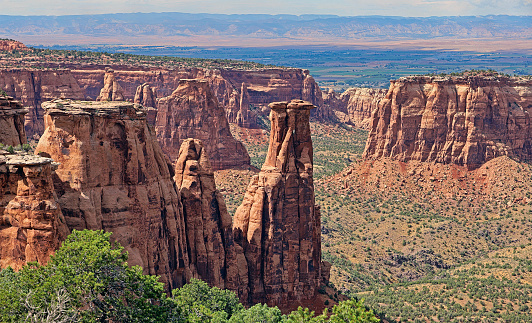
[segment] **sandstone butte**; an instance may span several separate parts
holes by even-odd
[[[199,79],[181,79],[177,88],[170,96],[159,99],[156,126],[157,137],[163,149],[172,160],[177,159],[181,143],[188,138],[195,138],[203,141],[207,152],[211,159],[211,164],[214,170],[246,166],[250,164],[250,158],[244,145],[233,137],[230,131],[224,108],[218,102],[207,81]]]
[[[242,247],[234,243],[232,232],[232,219],[228,212],[222,195],[216,188],[213,170],[206,150],[200,140],[190,138],[183,141],[176,164],[174,180],[182,202],[186,228],[190,266],[194,276],[207,282],[211,286],[233,290],[245,301],[248,296],[248,277],[247,264]]]
[[[154,135],[147,125],[145,111],[137,104],[125,102],[89,102],[65,100],[55,100],[44,104],[46,129],[36,148],[36,152],[43,156],[49,157],[60,164],[54,177],[54,185],[65,220],[70,229],[100,229],[113,232],[113,239],[123,245],[129,254],[129,264],[142,266],[146,274],[160,275],[169,288],[180,287],[193,276],[189,263],[185,225],[180,197],[175,188],[172,165],[162,151]]]
[[[521,78],[497,76],[431,77],[430,76],[402,78],[396,81],[392,81],[388,92],[372,115],[371,129],[363,156],[367,159],[390,157],[402,161],[413,160],[455,164],[475,168],[496,157],[507,156],[523,160],[530,160],[532,156],[532,129],[530,123],[530,115],[532,108],[532,81]]]
[[[52,159],[32,155],[25,153],[9,154],[5,151],[0,151],[0,268],[5,268],[9,266],[16,270],[21,269],[27,262],[34,261],[45,263],[49,260],[49,256],[57,249],[69,233],[54,191],[52,176]]]
[[[253,177],[248,187],[243,201],[235,213],[233,229],[235,242],[243,248],[249,270],[249,303],[265,302],[271,305],[286,306],[291,302],[314,298],[317,290],[324,280],[328,280],[330,264],[321,262],[321,232],[319,207],[315,205],[313,178],[313,152],[309,121],[310,111],[314,107],[311,103],[299,100],[271,103],[270,117],[271,123],[270,141],[266,160],[259,174]]]
[[[20,102],[12,99],[12,97],[0,95],[0,143],[7,146],[8,145],[14,146],[21,145],[27,142],[24,126],[24,116],[28,113],[28,109],[23,108]]]

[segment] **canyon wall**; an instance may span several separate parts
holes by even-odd
[[[50,256],[59,246],[69,233],[54,191],[52,176],[52,159],[37,156],[24,153],[12,154],[0,150],[0,268],[5,268],[9,266],[16,270],[21,269],[27,262],[34,261],[44,264],[48,261]]]
[[[349,88],[341,94],[335,93],[331,88],[327,93],[323,92],[323,98],[324,104],[327,108],[324,110],[330,110],[338,121],[356,126],[358,128],[369,130],[371,127],[371,119],[372,111],[376,110],[380,101],[382,100],[387,92],[387,90],[370,88]]]
[[[222,106],[226,109],[229,121],[245,127],[255,127],[258,113],[268,112],[267,106],[270,102],[297,99],[307,100],[319,107],[313,113],[314,118],[321,120],[329,120],[332,111],[323,104],[323,99],[319,87],[307,70],[291,68],[278,68],[251,70],[214,70],[199,68],[162,69],[133,66],[106,66],[74,64],[64,64],[63,69],[34,69],[30,68],[10,69],[0,69],[0,88],[30,109],[26,117],[26,131],[29,137],[40,136],[44,130],[43,111],[39,105],[43,102],[58,98],[112,101],[134,100],[138,86],[148,84],[152,89],[156,89],[155,99],[170,96],[179,85],[179,80],[200,78],[208,81],[213,92]]]
[[[13,100],[13,98],[8,96],[0,96],[0,143],[7,146],[7,145],[14,146],[21,145],[27,142],[24,126],[24,117],[28,110],[22,107],[19,101]]]
[[[532,108],[532,81],[522,78],[512,78],[501,76],[483,76],[437,77],[424,76],[403,78],[392,82],[388,92],[372,115],[371,131],[368,138],[364,154],[365,158],[391,157],[403,161],[413,160],[466,165],[471,168],[476,168],[489,160],[499,156],[508,156],[524,160],[530,160],[532,156],[532,129],[530,125],[530,115]]]
[[[250,165],[250,159],[245,147],[242,143],[234,139],[230,131],[225,111],[218,101],[206,80],[196,79],[182,79],[177,88],[170,96],[159,99],[156,126],[157,137],[163,150],[170,156],[171,160],[177,159],[181,143],[188,138],[195,138],[203,141],[207,152],[210,157],[212,166],[216,170]]]
[[[291,302],[312,299],[323,281],[323,276],[327,276],[327,265],[323,265],[321,259],[321,233],[319,208],[315,204],[313,180],[313,152],[309,121],[310,111],[314,107],[311,103],[298,100],[270,104],[271,133],[267,157],[260,173],[251,180],[242,203],[235,213],[233,229],[236,243],[242,246],[247,261],[249,274],[249,303],[265,302],[271,305],[285,306]]]
[[[10,96],[21,102],[22,105],[29,108],[29,112],[26,116],[25,123],[26,133],[28,137],[42,134],[44,130],[43,111],[40,103],[56,98],[84,99],[85,96],[76,79],[73,75],[70,70],[51,70],[6,68],[0,70],[0,89],[6,92]]]
[[[54,178],[54,186],[69,229],[100,229],[113,232],[112,238],[124,246],[129,254],[129,264],[142,266],[146,274],[160,275],[169,289],[181,286],[194,275],[189,266],[185,225],[182,210],[181,200],[173,182],[173,168],[161,149],[153,133],[149,130],[144,109],[132,103],[122,102],[87,102],[64,100],[55,100],[44,104],[46,129],[36,149],[41,155],[49,157],[60,163]]]

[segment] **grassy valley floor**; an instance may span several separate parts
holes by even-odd
[[[494,159],[472,172],[461,166],[411,162],[407,164],[388,159],[364,162],[360,157],[365,145],[367,132],[340,124],[326,125],[312,122],[314,151],[316,202],[321,205],[323,258],[333,264],[331,282],[344,294],[366,300],[366,304],[392,321],[491,322],[527,322],[532,311],[532,166],[504,157]],[[241,202],[249,180],[258,170],[250,168],[245,170],[232,170],[217,172],[216,180],[232,214]],[[266,155],[269,134],[263,130],[251,130],[233,127],[234,135],[246,144],[254,166],[260,167]]]

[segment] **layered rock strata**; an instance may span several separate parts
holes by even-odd
[[[9,266],[16,270],[21,269],[27,262],[34,261],[44,264],[48,261],[51,254],[58,248],[69,232],[62,214],[54,192],[52,176],[52,159],[28,154],[8,154],[4,151],[0,151],[0,268],[5,268]]]
[[[380,101],[385,97],[387,90],[383,89],[363,88],[351,88],[342,93],[340,100],[346,103],[345,109],[348,116],[348,123],[352,124],[359,128],[370,130],[371,126],[371,120],[372,112],[376,110]]]
[[[243,144],[234,139],[230,131],[224,108],[218,102],[207,81],[196,79],[184,79],[179,82],[179,86],[170,96],[159,99],[156,126],[156,134],[163,149],[173,161],[178,157],[180,146],[184,139],[195,138],[203,141],[207,152],[210,157],[211,164],[214,170],[245,166],[250,164],[250,158]]]
[[[113,232],[112,238],[124,246],[129,254],[129,264],[142,266],[146,274],[160,275],[169,288],[180,287],[194,275],[189,267],[188,250],[181,200],[172,180],[173,169],[147,125],[145,110],[136,104],[124,102],[85,102],[65,100],[56,100],[44,104],[46,129],[36,149],[41,155],[50,157],[60,163],[54,179],[54,184],[68,227],[72,229],[101,229]]]
[[[116,79],[114,72],[114,70],[110,69],[106,69],[104,77],[104,82],[103,87],[100,91],[100,93],[96,100],[99,101],[124,101],[124,96],[122,88]]]
[[[28,113],[28,109],[23,108],[19,101],[13,100],[13,98],[8,96],[0,96],[0,144],[14,146],[21,145],[27,142],[24,126],[24,116]]]
[[[498,76],[430,77],[404,77],[391,83],[389,91],[372,115],[371,131],[368,138],[364,154],[364,158],[392,157],[402,161],[415,160],[457,164],[475,168],[489,160],[499,156],[508,156],[529,161],[532,156],[532,129],[530,125],[530,115],[532,108],[532,80]]]
[[[172,69],[146,68],[135,66],[103,66],[66,63],[51,69],[33,69],[29,68],[11,69],[0,69],[0,88],[30,109],[25,122],[26,132],[29,137],[41,135],[44,130],[43,113],[40,103],[57,98],[83,100],[93,100],[97,98],[104,101],[111,100],[134,100],[137,88],[145,83],[156,89],[158,97],[168,97],[179,85],[179,80],[200,78],[208,81],[214,94],[220,103],[227,111],[229,121],[235,123],[240,106],[241,86],[245,82],[250,105],[266,110],[269,102],[297,99],[305,99],[318,106],[317,115],[330,115],[330,112],[322,113],[318,110],[322,109],[322,101],[318,86],[305,70],[274,68],[247,71],[241,70],[215,70],[199,68],[184,68]],[[256,126],[257,113],[251,113],[247,121],[244,115],[244,125]],[[230,117],[231,103],[236,98],[234,118]]]
[[[209,285],[236,291],[240,297],[247,300],[248,288],[247,264],[241,246],[234,244],[232,232],[232,219],[228,212],[222,195],[216,188],[213,171],[205,148],[200,140],[194,139],[185,139],[181,146],[179,156],[176,162],[174,179],[182,200],[186,229],[190,267],[194,276],[206,281]]]
[[[327,270],[322,271],[323,266],[321,259],[321,235],[319,207],[315,205],[313,178],[313,151],[309,124],[310,110],[315,107],[309,102],[294,100],[290,102],[280,102],[270,104],[271,111],[270,115],[271,125],[270,143],[266,160],[259,174],[253,178],[249,185],[242,204],[237,210],[234,219],[234,227],[235,242],[243,247],[248,264],[250,293],[248,299],[249,303],[265,302],[281,306],[286,305],[290,302],[313,298]]]
[[[25,130],[28,137],[39,136],[43,133],[44,127],[43,116],[44,112],[41,108],[41,103],[50,100],[57,98],[80,99],[84,99],[85,95],[70,70],[15,69],[0,69],[0,89],[4,90],[8,95],[21,102],[22,105],[29,108],[29,111],[26,115],[25,122]]]

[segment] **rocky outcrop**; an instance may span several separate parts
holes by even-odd
[[[232,137],[224,109],[218,102],[207,81],[196,79],[181,79],[178,87],[170,96],[159,99],[156,126],[156,133],[162,148],[173,161],[178,158],[180,146],[184,139],[193,138],[202,140],[205,144],[205,148],[211,159],[211,166],[216,170],[238,167],[249,165],[250,159],[244,145]]]
[[[0,69],[0,88],[20,102],[24,106],[30,108],[25,120],[25,129],[27,137],[39,136],[44,132],[43,111],[40,104],[45,101],[57,98],[84,99],[85,97],[83,92],[70,70],[52,70],[30,69],[13,69]]]
[[[14,146],[21,145],[27,142],[24,126],[24,117],[28,110],[22,107],[19,101],[13,100],[13,97],[4,96],[0,96],[0,144]]]
[[[114,70],[109,68],[105,70],[104,81],[104,85],[100,92],[100,93],[96,100],[99,101],[124,101],[124,97],[123,90],[116,78],[114,74]]]
[[[156,119],[157,115],[157,93],[156,89],[150,87],[150,85],[146,83],[142,83],[144,84],[138,86],[135,95],[133,102],[144,106],[147,112],[147,121],[151,126],[155,126]]]
[[[359,128],[370,130],[371,126],[371,118],[372,112],[376,110],[380,101],[385,97],[387,90],[370,88],[351,88],[342,93],[339,101],[346,102],[345,110],[348,117],[348,123],[352,124]]]
[[[185,139],[182,144],[176,164],[174,179],[182,200],[187,236],[190,268],[194,276],[206,281],[209,285],[236,291],[241,298],[247,299],[248,280],[247,265],[241,246],[234,244],[232,232],[232,219],[227,211],[223,197],[216,187],[213,171],[205,148],[200,140],[194,139]]]
[[[259,174],[254,177],[249,185],[242,204],[237,210],[234,219],[234,227],[235,242],[243,247],[248,266],[250,293],[248,303],[266,302],[280,306],[286,305],[290,302],[313,298],[322,281],[322,276],[327,270],[322,271],[320,214],[319,209],[315,204],[313,178],[313,151],[309,124],[310,110],[315,107],[310,103],[298,100],[287,102],[272,103],[270,116],[271,124],[270,142],[266,160]]]
[[[85,102],[65,100],[57,100],[44,103],[46,129],[36,149],[41,155],[50,157],[60,163],[53,183],[69,229],[101,229],[113,232],[112,238],[124,246],[129,254],[129,264],[142,266],[146,274],[160,275],[169,289],[180,286],[193,277],[189,264],[185,227],[181,202],[173,181],[173,169],[147,125],[145,111],[139,105],[125,102]]]
[[[138,86],[136,91],[135,94],[133,102],[141,105],[145,107],[156,107],[157,97],[157,93],[156,89],[152,88],[148,83],[142,83],[144,84]]]
[[[0,39],[0,51],[26,51],[31,50],[27,47],[22,43],[18,41],[5,39]]]
[[[34,261],[44,264],[48,261],[51,254],[58,248],[69,232],[56,199],[53,187],[52,172],[52,159],[26,154],[9,154],[0,150],[0,268],[5,268],[9,266],[16,270],[21,269],[27,262]]]
[[[303,84],[301,99],[310,102],[320,108],[314,109],[310,114],[315,118],[323,121],[330,120],[331,115],[331,111],[328,106],[323,104],[323,100],[322,93],[318,85],[310,74],[308,70],[303,70],[304,77]]]
[[[371,128],[364,154],[365,158],[391,157],[403,161],[413,160],[466,165],[471,168],[477,167],[489,160],[499,156],[508,156],[529,161],[532,156],[532,130],[530,124],[530,115],[532,108],[532,81],[525,79],[497,76],[430,77],[415,77],[403,78],[392,82],[386,97],[380,102],[378,109],[373,112]]]

